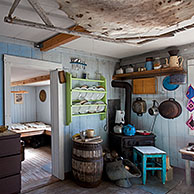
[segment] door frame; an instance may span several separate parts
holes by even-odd
[[[64,179],[64,121],[63,117],[65,108],[61,108],[63,103],[62,97],[63,85],[59,84],[58,75],[58,70],[62,70],[62,64],[58,63],[28,58],[9,55],[4,54],[4,59],[4,121],[5,125],[11,125],[11,67],[15,67],[24,68],[39,70],[45,70],[50,71],[50,83],[51,93],[50,91],[51,97],[51,116],[52,136],[51,134],[52,142],[52,146],[51,150],[52,156],[52,175],[62,180]]]

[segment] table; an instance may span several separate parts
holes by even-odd
[[[186,183],[188,186],[191,185],[192,181],[191,180],[191,174],[190,161],[194,161],[194,152],[190,151],[187,151],[186,148],[182,148],[184,149],[180,149],[179,151],[182,155],[182,159],[185,159],[185,169],[186,179]]]
[[[133,159],[135,164],[138,165],[137,156],[138,154],[141,158],[142,162],[139,163],[142,167],[143,174],[142,179],[143,184],[147,183],[146,182],[146,178],[147,170],[152,170],[152,174],[154,174],[154,171],[157,170],[161,170],[162,172],[162,183],[165,184],[166,176],[166,152],[163,151],[153,146],[134,146],[133,149]],[[157,158],[161,158],[162,162],[161,166],[155,166],[155,159]],[[150,163],[148,163],[148,158],[150,158],[152,162]],[[149,166],[148,168],[148,165],[151,165],[151,167]]]

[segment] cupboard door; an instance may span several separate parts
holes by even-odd
[[[154,78],[149,78],[137,79],[133,79],[133,94],[156,94],[157,92],[157,78],[153,77]]]

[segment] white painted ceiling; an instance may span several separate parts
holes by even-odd
[[[174,37],[168,38],[159,39],[155,41],[147,43],[143,45],[133,45],[125,43],[113,43],[95,40],[90,39],[86,38],[80,38],[68,43],[60,47],[62,47],[80,50],[96,54],[118,58],[122,58],[139,54],[147,52],[162,49],[171,46],[177,46],[186,44],[194,42],[194,29],[190,29],[182,32],[177,33]],[[29,41],[34,42],[40,42],[46,39],[55,34],[55,33],[49,31],[36,29],[32,28],[5,23],[2,19],[7,15],[12,4],[14,0],[0,0],[0,35]],[[74,22],[68,18],[66,14],[62,11],[58,9],[59,7],[57,2],[52,0],[39,0],[40,4],[45,10],[48,14],[52,22],[57,26],[68,28],[74,25]],[[28,3],[27,1],[22,0],[14,13],[14,15],[21,19],[29,20],[38,22],[42,21]],[[191,19],[183,22],[179,24],[179,27],[192,23],[194,23],[194,18],[192,17]],[[163,32],[167,32],[174,29],[178,28],[178,26],[173,26],[162,31]]]
[[[11,82],[24,80],[27,79],[36,77],[50,74],[50,72],[49,71],[45,71],[37,70],[39,71],[34,70],[30,69],[32,70],[27,69],[11,67]],[[50,85],[50,80],[46,81],[38,82],[35,83],[27,84],[24,86],[41,86]]]

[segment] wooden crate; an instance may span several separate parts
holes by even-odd
[[[154,78],[149,78],[137,79],[133,79],[133,94],[157,94],[157,89],[158,91],[157,84],[157,78],[153,77]]]

